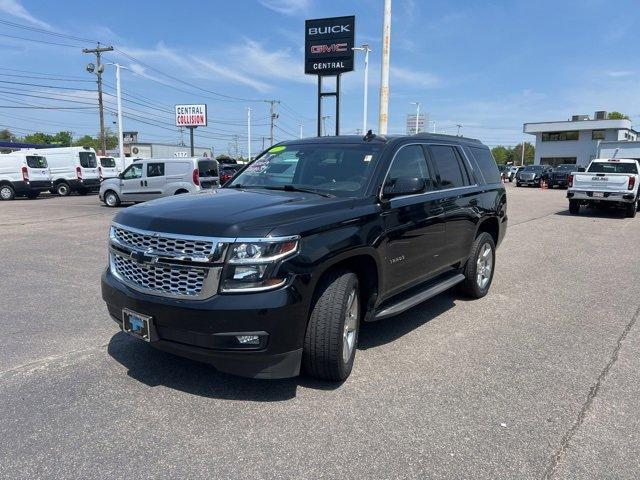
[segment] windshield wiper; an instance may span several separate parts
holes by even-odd
[[[325,193],[312,189],[305,188],[296,186],[291,184],[284,184],[286,185],[272,186],[266,186],[263,188],[270,190],[277,190],[293,192],[299,192],[316,194],[326,198],[334,198],[335,196],[331,194]]]

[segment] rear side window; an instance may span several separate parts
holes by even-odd
[[[448,146],[433,145],[429,147],[432,159],[438,171],[440,178],[440,188],[444,189],[453,188],[458,188],[470,185],[468,173],[460,158],[456,152],[454,147]]]
[[[423,148],[419,145],[410,145],[400,148],[393,160],[393,162],[389,170],[385,184],[386,186],[393,185],[398,178],[404,177],[424,179],[427,189],[433,189],[433,184],[424,153]]]
[[[217,177],[218,173],[217,162],[212,160],[199,160],[198,165],[199,173],[200,177]]]
[[[83,168],[95,168],[97,167],[97,163],[95,153],[91,152],[79,152],[80,164]]]
[[[115,159],[110,157],[104,157],[100,159],[100,164],[102,167],[109,168],[113,168],[116,166],[115,161]]]
[[[47,168],[47,162],[45,157],[41,156],[28,156],[27,155],[26,160],[28,167],[33,168]]]
[[[484,178],[486,183],[500,183],[500,175],[495,161],[489,149],[485,148],[469,147]]]
[[[587,171],[587,172],[592,173],[613,173],[634,174],[638,174],[637,168],[635,163],[628,163],[606,162],[592,162]]]
[[[164,176],[165,174],[165,164],[163,163],[148,163],[147,166],[147,177],[153,177]]]

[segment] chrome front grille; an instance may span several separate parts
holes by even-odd
[[[117,226],[113,226],[113,234],[119,242],[134,249],[146,251],[150,249],[153,252],[161,254],[167,254],[171,256],[189,256],[200,257],[212,254],[215,246],[213,241],[180,238],[172,235],[157,233],[145,233]]]
[[[113,275],[129,287],[144,293],[173,298],[199,300],[209,298],[217,293],[222,268],[222,264],[228,243],[216,238],[188,236],[141,230],[114,223],[111,228],[110,239],[110,269]]]

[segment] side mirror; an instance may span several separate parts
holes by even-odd
[[[416,194],[425,191],[426,183],[424,179],[415,177],[398,177],[387,182],[383,189],[383,198],[390,198],[398,196]]]
[[[124,177],[124,172],[122,172],[118,174],[118,178],[122,180]]]

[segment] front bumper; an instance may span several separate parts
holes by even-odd
[[[630,191],[628,192],[597,192],[591,191],[569,190],[567,193],[567,198],[587,203],[596,202],[626,203],[633,203],[636,197],[634,193]],[[603,197],[598,197],[594,196],[594,193],[602,193]]]
[[[127,308],[138,313],[151,316],[157,339],[149,344],[154,347],[181,356],[213,365],[219,371],[241,376],[271,379],[293,377],[299,374],[302,355],[302,344],[306,327],[309,305],[300,292],[305,288],[295,281],[282,289],[258,293],[217,295],[203,301],[177,300],[140,293],[121,283],[106,269],[102,276],[102,296],[106,303],[111,316],[121,327],[122,323],[122,309]],[[249,349],[245,346],[230,346],[228,340],[236,335],[256,333],[266,334],[266,341],[258,349]]]
[[[516,179],[517,183],[519,183],[522,185],[535,185],[535,186],[539,185],[539,184],[541,180],[539,179],[526,180],[520,179]]]

